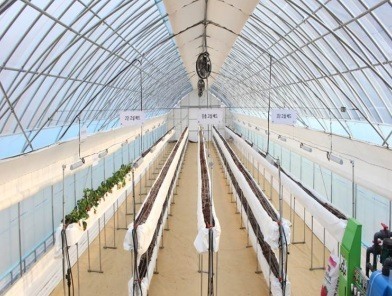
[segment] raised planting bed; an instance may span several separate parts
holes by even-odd
[[[312,198],[316,201],[323,207],[337,217],[337,218],[347,220],[347,217],[341,212],[333,206],[333,205],[322,200],[318,197],[309,189],[305,186],[298,180],[293,177],[290,173],[286,172],[284,168],[282,166],[281,168],[281,172],[294,182],[294,183],[310,196]],[[267,157],[266,153],[261,152],[263,151],[258,150],[258,152],[262,157],[266,159]],[[245,142],[251,147],[253,147],[253,143],[245,139]],[[232,132],[238,135],[233,129],[227,126],[225,127],[230,130]],[[278,169],[278,166],[276,162],[273,163],[276,169]]]
[[[242,174],[245,178],[252,191],[255,195],[264,209],[266,211],[273,221],[278,222],[279,218],[277,213],[273,206],[271,204],[268,199],[260,189],[250,174],[242,164],[236,155],[226,141],[220,134],[214,126],[215,131],[222,141],[226,148],[230,154],[234,162],[238,169]]]
[[[129,282],[129,295],[134,295],[134,290],[137,295],[147,295],[150,282],[152,278],[157,259],[160,240],[164,222],[167,217],[170,204],[171,197],[174,191],[180,168],[185,153],[188,131],[185,129],[165,163],[157,179],[153,185],[135,220],[135,227],[130,224],[126,237],[128,247],[124,241],[124,246],[127,250],[131,249],[134,250],[134,275]],[[158,219],[155,221],[148,220],[150,215],[156,216],[157,212],[152,213],[157,200],[162,203],[159,208]],[[150,228],[152,233],[151,240],[148,236],[150,231],[145,232],[141,231],[146,229]],[[147,246],[140,249],[138,245],[148,243]],[[160,190],[161,186],[165,186],[165,190]],[[129,234],[134,238],[129,241]],[[172,166],[173,162],[177,162],[176,166]]]
[[[219,248],[219,241],[221,230],[218,218],[217,219],[213,202],[212,195],[211,177],[209,172],[208,161],[202,129],[200,130],[198,136],[198,189],[197,212],[197,223],[198,231],[194,243],[194,245],[198,253],[203,253],[209,251],[217,252]],[[210,237],[210,232],[212,233]]]
[[[251,208],[250,208],[241,188],[238,183],[238,182],[233,173],[226,159],[222,150],[216,140],[215,135],[213,138],[217,148],[222,158],[224,164],[229,175],[235,191],[239,197],[241,202],[242,206],[247,209],[247,214],[249,221],[251,227],[254,233],[261,248],[263,255],[266,260],[271,271],[276,278],[279,278],[279,264],[274,252],[268,243],[265,241],[259,225]]]
[[[210,189],[210,181],[208,172],[208,168],[205,153],[205,148],[203,135],[202,131],[199,131],[199,154],[201,173],[201,191],[202,207],[202,211],[206,228],[211,228],[215,226],[215,222],[211,212],[212,206],[211,196]]]
[[[186,132],[187,132],[187,127],[181,135],[165,164],[162,169],[157,179],[154,183],[149,193],[147,198],[137,216],[135,223],[134,228],[136,228],[141,224],[145,223],[150,213],[163,181],[164,180],[172,162],[177,152]]]

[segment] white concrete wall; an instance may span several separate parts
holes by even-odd
[[[313,130],[285,125],[270,124],[271,139],[278,140],[278,135],[282,135],[287,138],[287,142],[279,141],[279,144],[311,160],[351,181],[352,179],[352,165],[349,160],[354,160],[355,182],[359,185],[387,198],[392,199],[392,188],[391,184],[392,180],[392,150],[374,145],[334,135],[332,137],[333,154],[341,157],[344,161],[343,166],[327,160],[326,151],[330,151],[331,137],[329,134]],[[236,119],[246,123],[245,127],[249,128],[248,123],[251,123],[251,129],[256,126],[260,127],[260,131],[256,131],[264,135],[267,128],[267,122],[265,120],[251,116],[237,114],[233,114]],[[312,153],[307,152],[300,148],[300,142],[312,147],[314,147]]]
[[[33,195],[41,189],[62,179],[62,166],[74,163],[79,160],[78,152],[80,147],[77,139],[57,144],[22,156],[0,161],[0,210],[8,207],[20,201]],[[141,130],[139,127],[125,127],[110,131],[98,133],[89,137],[81,143],[81,157],[85,158],[86,164],[79,169],[82,169],[97,158],[97,154],[101,151],[108,148],[109,154],[120,148],[121,144],[128,139],[133,139],[140,134]],[[144,131],[153,129],[153,127],[166,122],[166,116],[161,116],[147,121],[143,126]],[[67,174],[71,173],[69,169],[65,173]]]
[[[176,140],[183,130],[187,125],[189,128],[189,140],[193,141],[197,141],[197,133],[199,125],[198,120],[198,108],[215,107],[222,107],[224,113],[225,119],[227,113],[221,102],[216,97],[211,94],[210,93],[207,101],[207,96],[205,91],[202,97],[198,98],[197,91],[194,91],[185,96],[179,103],[178,106],[171,111],[168,116],[168,124],[169,128],[175,126],[176,130]],[[207,130],[207,126],[202,125],[204,129]],[[223,124],[220,126],[224,126],[224,122]],[[209,135],[206,133],[206,137]]]

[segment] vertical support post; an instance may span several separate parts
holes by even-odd
[[[99,267],[100,265],[99,273],[103,273],[102,268],[102,264],[101,247],[101,234],[100,236],[101,229],[100,222],[100,218],[98,218],[98,236],[99,242],[98,240],[99,244]]]
[[[268,101],[267,120],[267,127],[268,131],[267,132],[267,154],[269,154],[270,133],[270,118],[271,100],[271,89],[272,71],[272,57],[273,56],[269,55],[270,59],[269,68],[269,80],[268,97]],[[265,178],[265,173],[264,176]]]
[[[104,212],[103,217],[104,221],[103,225],[104,223],[103,227],[104,233],[104,244],[103,248],[106,249],[106,212]]]
[[[200,254],[201,260],[200,268],[201,282],[201,296],[203,295],[203,256],[204,255]]]
[[[90,253],[90,242],[89,235],[89,231],[87,228],[87,244],[88,260],[88,272],[90,272],[91,268]]]
[[[218,252],[216,252],[216,257],[215,255],[216,261],[215,276],[216,280],[215,281],[216,286],[215,287],[215,295],[218,295]]]
[[[62,226],[62,231],[66,231],[65,216],[65,171],[66,165],[62,165],[62,222],[63,228]],[[63,239],[62,240],[62,266],[63,286],[63,291],[65,296],[66,291],[65,282],[65,251],[64,251],[67,246],[64,246]]]
[[[133,203],[133,223],[135,224],[136,209],[135,192],[135,169],[136,168],[132,167],[132,187]]]
[[[303,214],[303,238],[304,244],[306,240],[305,239],[306,235],[305,237],[306,231],[306,209],[304,205]]]
[[[112,158],[113,160],[112,164],[113,162],[113,173],[116,172],[115,163],[115,159],[116,155],[115,154],[117,153],[114,153]]]
[[[99,257],[99,270],[93,270],[91,269],[90,252],[90,245],[89,230],[87,230],[87,237],[88,259],[88,272],[90,272],[103,273],[102,268],[102,263],[101,244],[101,234],[100,236],[101,231],[101,227],[100,218],[98,218],[98,239]]]
[[[76,173],[73,174],[74,184],[74,206],[78,205],[77,204],[76,187]]]
[[[92,165],[90,166],[91,170],[90,183],[90,188],[93,188],[93,166]]]
[[[255,273],[257,274],[261,274],[262,272],[260,268],[259,267],[260,263],[259,265],[259,249],[258,236],[256,236],[256,261],[257,259],[256,265],[256,269]],[[259,233],[259,228],[258,231]],[[261,250],[261,247],[260,248]]]
[[[79,259],[79,243],[76,243],[76,248],[77,264],[77,270],[78,276],[77,280],[78,284],[78,296],[80,295],[80,274]]]
[[[22,257],[22,243],[21,222],[21,204],[22,203],[18,202],[18,235],[19,259],[19,268],[20,276],[21,278],[23,274]]]
[[[310,270],[313,270],[313,246],[314,248],[313,243],[314,238],[313,227],[313,214],[311,217],[311,265]]]
[[[354,160],[350,160],[350,162],[352,166],[352,217],[356,218],[356,202],[355,187],[355,183],[354,166]]]
[[[245,229],[245,228],[243,224],[243,205],[241,200],[240,205],[240,228],[241,230]],[[242,196],[243,198],[243,193]]]
[[[279,276],[281,280],[281,286],[283,293],[283,295],[285,295],[286,283],[285,278],[286,278],[287,254],[287,243],[285,237],[283,226],[283,191],[281,179],[281,165],[279,157],[277,160],[278,170],[278,185],[279,191],[278,189],[279,201],[279,228],[280,236],[279,259]]]
[[[238,197],[239,193],[237,191],[235,203],[236,207],[236,211],[235,214],[239,214],[238,207],[238,201],[239,195]],[[242,195],[242,190],[241,193]]]
[[[104,157],[103,160],[103,167],[104,179],[106,182],[106,157]]]
[[[324,269],[325,261],[325,227],[323,230],[323,265],[319,267],[314,267],[313,264],[314,251],[313,253],[314,247],[314,218],[312,214],[311,219],[311,265],[310,270],[322,270]]]
[[[53,245],[55,241],[55,232],[54,215],[54,189],[52,184],[51,187],[51,214],[52,230],[52,235]]]
[[[389,229],[391,229],[392,217],[391,218],[392,214],[392,202],[390,199],[389,204]]]
[[[295,228],[296,206],[296,199],[294,195],[293,206],[293,223],[292,240],[292,244],[304,244],[305,242],[305,209],[304,207],[304,237],[303,241],[295,241],[295,237],[294,239],[295,233]]]

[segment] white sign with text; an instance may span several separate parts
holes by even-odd
[[[134,110],[132,111],[121,111],[120,114],[120,121],[122,126],[129,126],[142,125],[145,120],[145,113],[142,111],[138,111]]]
[[[292,125],[296,123],[297,116],[297,112],[295,110],[289,109],[272,109],[271,119],[272,123],[279,124],[285,124]]]
[[[202,108],[204,109],[199,109],[198,120],[199,123],[202,124],[221,124],[223,121],[223,110],[219,108]]]

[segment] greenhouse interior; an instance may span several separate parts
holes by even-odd
[[[392,26],[392,1],[385,0],[0,0],[0,295],[118,295],[141,296],[205,295],[210,296],[272,295],[277,296],[392,296]]]

